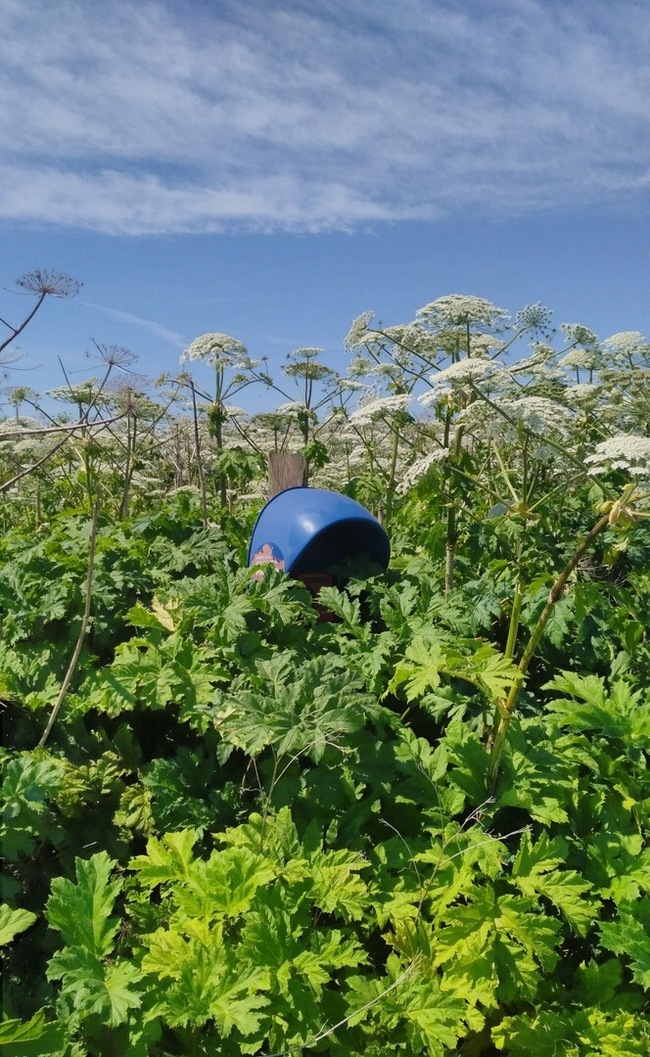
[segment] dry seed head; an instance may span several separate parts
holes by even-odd
[[[44,270],[38,269],[20,276],[15,284],[28,293],[38,296],[51,296],[61,298],[67,298],[76,296],[84,284],[65,274],[48,269]]]

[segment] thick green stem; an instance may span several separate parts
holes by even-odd
[[[128,516],[129,508],[130,488],[133,471],[132,467],[133,461],[133,454],[135,447],[135,438],[136,422],[129,407],[127,414],[127,440],[123,490],[120,507],[120,518],[124,519]],[[133,421],[133,431],[132,433],[131,425]]]
[[[92,601],[93,575],[99,513],[99,502],[96,501],[92,514],[91,530],[85,592],[85,603],[78,637],[58,696],[45,729],[38,743],[38,747],[42,748],[46,743],[52,730],[71,681],[76,670],[88,628]]]
[[[522,584],[520,579],[518,579],[514,592],[508,632],[508,636],[505,651],[505,657],[511,661],[514,656],[521,611],[523,597]]]
[[[511,720],[530,665],[556,604],[563,595],[569,578],[580,560],[596,539],[610,525],[610,514],[605,514],[596,524],[576,549],[573,555],[552,586],[547,602],[533,630],[518,666],[518,673],[506,700],[500,703],[495,718],[495,734],[492,746],[489,776],[490,786],[494,791]]]
[[[222,510],[227,509],[227,480],[225,472],[221,471],[218,478],[220,503]],[[223,441],[223,426],[220,419],[216,422],[215,437],[217,448],[220,456],[223,451],[224,446]]]
[[[444,587],[445,593],[449,593],[452,589],[454,585],[454,575],[455,551],[458,538],[456,514],[456,509],[452,502],[448,509],[447,518],[447,525],[445,551],[445,564]]]
[[[445,552],[445,568],[444,589],[445,593],[449,593],[454,585],[455,552],[459,534],[457,520],[457,510],[455,500],[452,498],[448,507]],[[462,427],[458,427],[453,444],[450,449],[449,462],[449,469],[452,470],[455,462],[458,458],[461,450],[463,431]],[[448,421],[446,427],[445,440],[447,445],[449,438]]]
[[[386,520],[389,522],[392,514],[395,488],[395,481],[399,447],[399,429],[394,429],[393,434],[392,447],[388,481],[385,512],[386,510]]]
[[[195,388],[192,381],[190,387],[192,402],[194,434],[197,470],[199,479],[201,497],[203,526],[207,528],[207,497],[205,479],[203,467],[200,438],[198,419],[198,413]]]

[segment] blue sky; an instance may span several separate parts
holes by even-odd
[[[287,352],[301,346],[323,346],[329,363],[344,368],[343,339],[353,318],[371,308],[387,324],[410,321],[420,306],[447,293],[477,294],[514,311],[537,299],[553,308],[555,322],[582,322],[604,337],[621,329],[650,333],[648,294],[650,221],[650,5],[643,0],[390,0],[159,0],[131,3],[126,0],[0,0],[3,33],[0,42],[0,189],[1,287],[34,267],[60,269],[84,281],[84,291],[73,302],[50,301],[19,342],[24,358],[7,383],[43,388],[61,383],[58,355],[72,372],[88,370],[84,354],[96,341],[126,346],[139,355],[139,368],[150,376],[177,369],[179,352],[194,337],[208,330],[228,331],[278,367]],[[28,302],[0,290],[0,316],[17,320]]]

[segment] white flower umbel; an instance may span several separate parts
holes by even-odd
[[[249,357],[246,346],[239,340],[227,334],[218,332],[204,334],[194,339],[180,357],[180,362],[200,360],[216,367],[235,366],[243,368],[251,366],[252,362]]]
[[[373,372],[375,366],[374,361],[368,357],[357,354],[351,362],[348,369],[349,376],[350,375],[358,378],[367,376]]]
[[[369,330],[369,325],[374,317],[374,311],[368,311],[363,313],[354,320],[346,337],[344,343],[346,349],[353,350],[358,348],[374,337]]]
[[[633,331],[624,331],[612,335],[603,341],[603,345],[614,358],[622,357],[626,360],[638,355],[639,353],[646,354],[650,347],[645,337],[642,333]]]
[[[310,412],[303,401],[290,401],[278,406],[273,413],[273,414],[285,417],[294,417],[298,414]]]
[[[572,436],[574,412],[555,401],[547,398],[530,396],[517,399],[496,399],[490,402],[477,400],[459,414],[458,421],[470,436],[487,441],[493,441],[501,445],[519,447],[524,433],[527,437],[526,447],[529,454],[540,460],[558,459],[557,444],[569,444]],[[546,438],[550,439],[554,444],[547,443]]]
[[[418,398],[420,403],[425,407],[437,403],[441,396],[451,391],[453,387],[474,386],[492,391],[495,387],[501,390],[509,388],[512,384],[512,380],[507,369],[499,362],[483,359],[465,358],[430,376],[431,389]]]
[[[506,343],[501,339],[489,333],[475,333],[471,335],[470,347],[472,359],[479,358],[492,358],[502,350]]]
[[[384,397],[376,397],[361,402],[360,406],[350,415],[350,421],[356,425],[365,425],[380,419],[389,418],[393,414],[407,410],[412,398],[409,394],[398,394]]]
[[[585,383],[580,383],[572,386],[568,386],[565,390],[565,396],[568,403],[589,409],[594,406],[603,391],[603,387],[597,384]]]
[[[451,326],[458,327],[470,324],[494,327],[500,324],[505,324],[510,317],[507,311],[482,298],[474,296],[453,294],[441,297],[419,309],[416,314],[417,319],[423,323],[436,329],[444,329]]]
[[[77,404],[82,404],[89,403],[98,392],[99,378],[92,378],[72,386],[65,385],[50,390],[45,394],[54,399]]]
[[[643,479],[650,475],[650,437],[628,434],[618,434],[599,443],[592,454],[585,458],[585,462],[589,464],[589,475],[595,475],[618,469],[626,471],[631,476],[637,479]]]
[[[236,405],[224,404],[222,407],[222,413],[231,418],[240,418],[245,417],[248,413],[246,410]]]
[[[567,436],[571,430],[573,419],[573,412],[568,408],[554,400],[545,397],[531,396],[507,401],[502,401],[500,406],[508,417],[530,431],[542,437],[546,435],[554,435]]]
[[[397,490],[400,494],[404,494],[422,477],[427,473],[431,466],[443,462],[449,455],[449,448],[440,448],[421,457],[414,461],[406,470],[403,475]]]
[[[436,335],[425,330],[417,323],[409,323],[383,328],[380,335],[385,341],[389,341],[393,345],[392,356],[396,355],[397,349],[406,354],[415,354],[425,359],[433,358],[439,347],[439,342]]]
[[[598,340],[597,335],[588,328],[581,324],[575,323],[565,323],[561,325],[567,341],[572,343],[576,343],[584,348],[592,349],[598,347]]]
[[[342,378],[339,382],[338,387],[341,392],[362,392],[368,390],[368,385],[351,378]]]
[[[595,348],[589,348],[575,347],[558,360],[558,365],[563,369],[572,371],[585,370],[596,370],[602,362],[602,355],[599,349]]]

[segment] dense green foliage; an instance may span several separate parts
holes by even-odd
[[[243,537],[234,525],[202,529],[199,505],[182,493],[153,517],[99,527],[93,624],[74,683],[48,746],[35,749],[79,627],[89,517],[67,513],[39,533],[9,532],[2,545],[3,635],[1,665],[5,703],[3,940],[7,941],[4,1036],[8,1054],[72,1054],[387,1053],[488,1053],[493,1045],[510,1053],[563,1053],[645,1054],[649,1040],[641,1014],[650,977],[650,857],[643,844],[649,798],[644,755],[650,742],[649,651],[640,614],[648,598],[647,545],[628,554],[624,578],[580,579],[561,603],[525,692],[495,791],[489,788],[485,727],[513,672],[504,659],[500,610],[509,583],[504,559],[471,560],[473,578],[445,596],[438,556],[421,547],[408,507],[394,533],[401,542],[391,572],[322,593],[338,620],[318,624],[307,591],[274,571],[258,584],[239,565]],[[524,611],[532,623],[547,578],[531,588]],[[487,540],[478,528],[476,545],[498,552],[500,530],[493,522]]]
[[[642,399],[623,364],[617,392],[592,394],[579,414],[555,375],[528,367],[521,405],[490,390],[485,367],[475,372],[468,318],[439,322],[431,310],[424,322],[452,364],[473,366],[436,391],[435,417],[419,423],[406,409],[409,334],[356,328],[354,340],[393,372],[371,436],[357,417],[366,463],[350,475],[334,429],[319,455],[303,405],[303,439],[316,467],[338,451],[338,486],[372,503],[381,496],[394,550],[389,571],[351,566],[319,594],[325,621],[304,586],[269,568],[255,581],[245,567],[245,551],[259,500],[244,496],[261,469],[223,436],[207,430],[192,480],[155,489],[133,475],[135,406],[127,435],[103,446],[90,435],[88,412],[58,462],[6,490],[0,558],[0,694],[3,710],[3,896],[0,919],[5,968],[0,1051],[14,1057],[195,1057],[297,1054],[510,1057],[644,1057],[649,1048],[650,886],[648,750],[650,746],[650,541],[643,517],[645,492],[631,442],[643,436]],[[558,404],[558,432],[522,414]],[[627,465],[602,444],[629,433]],[[582,329],[580,350],[595,357],[595,339]],[[485,430],[480,408],[507,429]],[[166,456],[152,447],[151,458],[163,478]],[[396,488],[416,459],[421,469]]]

